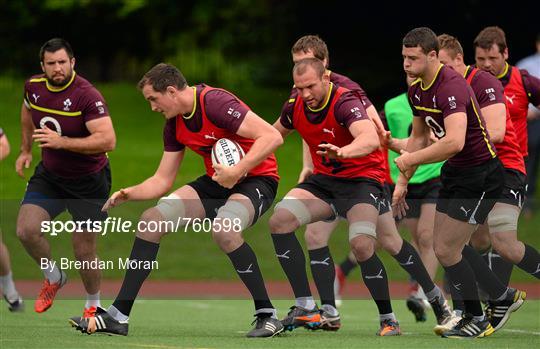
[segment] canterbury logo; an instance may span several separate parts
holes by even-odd
[[[377,275],[371,276],[368,275],[363,278],[367,279],[383,279],[383,276],[382,275],[383,269],[380,269],[379,273]]]
[[[290,253],[290,250],[288,250],[282,254],[277,254],[275,255],[279,258],[289,259],[291,258],[287,255]]]
[[[505,96],[509,103],[513,105],[514,103],[514,101],[513,101],[516,96],[514,95],[516,94],[512,95],[511,97],[507,96]]]
[[[333,128],[330,130],[326,128],[323,128],[323,132],[325,133],[329,133],[332,134],[333,138],[335,138],[334,132],[334,128]]]
[[[408,259],[405,263],[398,263],[403,266],[412,265],[415,263],[412,261],[413,257],[411,254]]]
[[[459,208],[464,212],[465,216],[468,216],[468,213],[472,210],[470,209],[466,210],[468,209],[466,209],[462,206]]]
[[[40,97],[40,95],[36,95],[34,92],[32,95],[33,99],[34,98],[36,104],[37,102]]]
[[[329,263],[330,257],[325,258],[323,261],[312,260],[310,263],[311,265],[315,265],[319,264],[329,266]]]
[[[242,274],[253,273],[252,269],[250,268],[252,268],[252,264],[250,264],[246,270],[235,270],[240,274]]]

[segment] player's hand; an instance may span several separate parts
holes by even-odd
[[[121,189],[112,194],[110,198],[107,201],[102,208],[102,211],[105,212],[109,210],[109,209],[117,206],[125,202],[130,200],[130,193],[131,189],[129,188],[125,188],[127,189]]]
[[[429,140],[430,144],[436,143],[439,139],[436,136],[432,130],[430,130],[430,135]]]
[[[311,167],[303,167],[301,171],[298,179],[298,183],[302,183],[303,182],[309,177],[313,174],[313,168]]]
[[[18,157],[15,164],[15,168],[18,175],[22,178],[24,178],[24,169],[28,169],[29,168],[32,161],[32,153],[30,152],[21,152]]]
[[[34,134],[32,136],[34,142],[37,142],[39,147],[42,148],[60,149],[64,147],[65,139],[56,132],[50,129],[46,125],[42,128],[38,128],[34,130]]]
[[[382,147],[389,148],[390,144],[391,144],[392,140],[391,132],[384,129],[377,128],[377,133],[379,137],[380,143]]]
[[[236,166],[227,166],[220,164],[214,164],[213,167],[215,171],[211,179],[215,181],[220,185],[226,188],[231,189],[247,174],[239,172],[239,168]]]
[[[344,158],[343,149],[335,145],[329,143],[325,143],[323,144],[319,144],[318,147],[322,149],[317,151],[316,154],[321,156],[325,156],[331,159],[337,159]]]
[[[406,216],[406,212],[409,208],[407,204],[405,199],[407,192],[407,184],[401,184],[397,183],[395,187],[392,198],[392,207],[393,215],[401,219]]]
[[[404,150],[401,150],[401,155],[398,157],[394,159],[394,161],[401,173],[402,172],[406,177],[406,178],[410,179],[413,173],[414,166],[412,162],[411,155],[412,154]]]

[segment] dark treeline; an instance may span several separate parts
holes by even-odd
[[[429,26],[438,33],[445,32],[458,37],[463,44],[468,62],[473,60],[472,41],[479,30],[488,25],[499,25],[506,31],[511,54],[510,61],[514,62],[534,51],[534,39],[538,30],[538,6],[531,2],[515,2],[503,6],[496,3],[477,0],[445,2],[380,2],[376,3],[339,1],[335,2],[318,0],[302,2],[270,0],[206,0],[190,1],[144,0],[0,0],[0,45],[3,53],[0,57],[0,75],[25,76],[39,71],[38,49],[44,41],[55,36],[64,37],[72,43],[77,59],[77,69],[92,80],[103,81],[136,81],[144,71],[157,62],[167,61],[179,66],[190,81],[203,81],[229,87],[245,84],[250,85],[282,86],[290,84],[290,48],[297,38],[306,34],[319,34],[327,43],[330,50],[331,68],[352,78],[363,85],[378,105],[403,89],[403,75],[401,67],[401,37],[415,26]]]

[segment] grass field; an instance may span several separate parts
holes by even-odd
[[[98,335],[87,336],[75,331],[67,324],[67,317],[79,314],[81,301],[62,300],[57,302],[48,312],[39,315],[30,311],[20,314],[7,313],[5,306],[0,311],[0,346],[4,349],[21,348],[152,348],[156,349],[191,348],[399,348],[468,348],[472,347],[499,348],[537,348],[540,344],[540,301],[527,301],[502,330],[487,338],[470,341],[443,339],[432,334],[433,315],[424,323],[415,323],[412,316],[406,309],[403,300],[393,301],[402,328],[403,336],[381,338],[374,335],[378,327],[376,307],[373,302],[365,300],[346,301],[341,309],[342,319],[342,329],[337,332],[311,332],[301,328],[272,339],[248,339],[243,336],[250,327],[252,303],[244,300],[141,300],[136,303],[130,319],[130,331],[128,337],[113,337]],[[284,316],[290,303],[282,300],[275,303],[279,310],[279,318]]]
[[[117,148],[109,154],[112,171],[113,190],[138,183],[154,173],[163,150],[162,137],[163,117],[159,114],[151,112],[148,104],[133,84],[96,84],[107,100],[117,135]],[[0,125],[9,137],[13,151],[7,159],[0,163],[0,224],[5,242],[10,249],[15,278],[26,279],[42,278],[41,272],[23,249],[15,234],[15,223],[20,201],[24,193],[26,181],[19,178],[13,170],[20,143],[20,128],[19,117],[22,100],[23,80],[15,80],[0,77]],[[188,232],[173,234],[164,238],[159,254],[160,269],[152,273],[151,279],[237,279],[228,259],[213,242],[209,234]],[[269,234],[267,222],[268,212],[257,224],[245,233],[245,237],[255,250],[265,278],[278,280],[286,278],[278,263]],[[301,166],[301,144],[298,136],[294,133],[276,153],[281,177],[278,195],[279,199],[295,185]],[[251,106],[253,110],[271,122],[276,119],[283,103],[288,96],[288,86],[281,90],[265,89],[232,91]],[[100,257],[104,260],[128,256],[134,239],[133,234],[117,234],[100,237],[98,250]],[[202,159],[189,150],[173,187],[179,187],[203,173]],[[540,224],[540,213],[531,220],[520,220],[520,237],[535,247],[540,247],[540,235],[536,233]],[[335,260],[339,261],[348,254],[347,226],[342,223],[333,236],[330,244]],[[111,211],[111,215],[136,221],[145,208],[155,205],[155,200],[150,202],[128,203]],[[66,257],[72,259],[71,237],[67,234],[61,234],[55,237],[49,237],[54,258]],[[408,276],[386,252],[380,252],[381,257],[392,280],[405,280]],[[106,278],[121,278],[124,272],[120,270],[108,270],[102,275]],[[514,280],[532,281],[530,277],[516,268],[513,274]],[[40,158],[38,148],[34,147],[34,162],[31,170],[27,170],[27,179],[33,172],[33,168]],[[70,279],[79,278],[75,271],[68,271]],[[303,229],[296,233],[303,244]],[[69,217],[65,213],[61,218]]]

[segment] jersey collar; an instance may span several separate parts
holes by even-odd
[[[423,85],[423,81],[421,81],[420,86],[423,91],[427,91],[433,85],[436,80],[438,76],[440,71],[444,65],[442,64],[440,64],[435,75],[433,79],[426,88]]]
[[[73,72],[71,78],[68,83],[63,86],[57,87],[54,86],[50,84],[47,78],[45,78],[46,86],[49,91],[54,92],[59,92],[63,91],[69,87],[75,79],[76,73],[73,69]]]
[[[194,98],[193,108],[191,112],[188,116],[186,116],[182,114],[182,117],[187,120],[192,118],[194,115],[196,110],[197,104],[197,94],[196,96],[197,87],[195,86],[193,86],[193,90]]]
[[[325,100],[323,104],[320,108],[316,109],[313,109],[308,106],[306,107],[312,112],[319,112],[323,110],[327,105],[330,99],[330,97],[332,93],[333,84],[334,83],[330,82],[328,92],[326,96]]]

